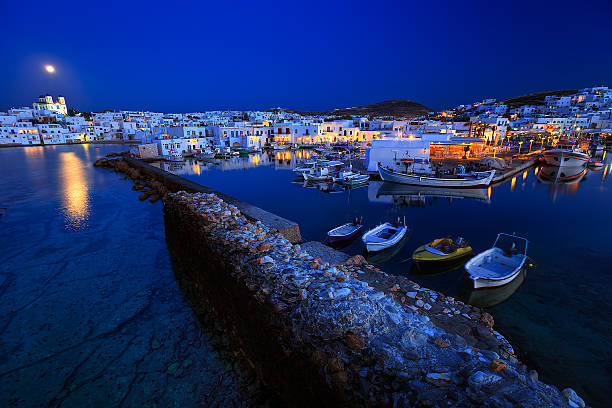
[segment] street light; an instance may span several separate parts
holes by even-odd
[[[521,147],[521,146],[523,142],[524,141],[520,141],[518,142],[519,146],[518,154],[520,155]]]
[[[533,137],[530,141],[530,146],[529,153],[531,153],[532,146],[533,142]]]

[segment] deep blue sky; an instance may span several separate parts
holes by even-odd
[[[67,1],[55,2],[3,2],[3,18],[0,27],[0,50],[4,63],[0,65],[0,108],[28,105],[41,93],[64,94],[69,105],[84,110],[121,109],[147,109],[161,111],[198,111],[210,109],[257,109],[277,106],[313,110],[360,105],[390,99],[410,99],[439,110],[488,97],[501,98],[539,91],[612,84],[612,8],[607,1],[552,2],[546,1],[415,1],[388,2],[379,0],[369,3],[320,1],[299,2],[231,1],[203,2],[131,2],[126,0],[118,2]],[[53,77],[43,71],[44,63],[55,64],[57,71]]]

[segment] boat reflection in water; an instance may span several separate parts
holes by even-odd
[[[562,167],[543,165],[538,176],[539,180],[546,183],[565,184],[570,184],[579,182],[587,173],[587,166]]]
[[[446,198],[450,203],[454,199],[462,199],[467,198],[481,201],[487,203],[491,203],[491,192],[490,188],[459,189],[451,188],[416,186],[387,182],[370,182],[369,186],[368,195],[370,202],[376,202],[396,204],[402,206],[424,207],[428,203],[428,199]]]
[[[305,188],[313,188],[325,193],[340,193],[346,190],[342,186],[332,183],[325,181],[306,181],[297,179],[292,182],[298,184]]]
[[[465,303],[482,308],[489,308],[500,304],[510,298],[518,289],[522,284],[526,277],[529,268],[525,268],[510,282],[503,286],[475,289],[473,289],[473,284],[466,277],[465,283],[461,288],[459,295],[459,298]]]
[[[425,276],[427,275],[432,276],[441,274],[462,268],[468,260],[474,256],[473,252],[468,255],[458,259],[448,261],[432,262],[413,262],[410,272],[411,275],[420,276]]]
[[[577,192],[580,182],[584,180],[588,170],[586,166],[562,167],[543,165],[538,174],[538,181],[549,185],[549,191],[551,194],[554,202],[558,195],[569,194],[574,194]]]
[[[390,248],[381,251],[364,253],[364,255],[368,263],[376,265],[381,265],[387,262],[397,255],[401,251],[405,244],[407,240],[407,233],[399,242]]]

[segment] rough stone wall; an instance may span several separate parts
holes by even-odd
[[[168,245],[175,260],[194,281],[241,354],[269,387],[275,390],[289,406],[383,406],[406,407],[420,406],[551,407],[584,406],[584,402],[570,389],[561,391],[539,381],[535,371],[530,371],[514,357],[512,347],[501,335],[493,330],[493,320],[490,315],[437,292],[422,288],[407,279],[386,274],[369,265],[359,255],[340,265],[330,265],[315,257],[262,223],[249,221],[238,209],[213,194],[166,193],[163,200]]]

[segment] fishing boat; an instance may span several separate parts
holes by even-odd
[[[214,158],[216,153],[214,151],[210,150],[205,150],[194,156],[197,160],[203,160],[212,159]]]
[[[355,218],[352,222],[346,223],[331,230],[327,234],[329,239],[329,243],[335,243],[346,240],[349,240],[356,237],[362,231],[363,227],[362,219]]]
[[[384,250],[389,248],[400,242],[405,235],[408,229],[405,224],[405,219],[402,226],[398,221],[394,224],[387,222],[380,225],[368,231],[362,236],[362,240],[365,245],[368,252],[375,252]]]
[[[351,165],[347,168],[343,169],[339,171],[338,175],[333,177],[333,181],[336,182],[342,182],[346,179],[355,176],[359,175],[360,173],[352,171],[352,165]]]
[[[438,176],[434,174],[426,173],[414,173],[404,172],[378,165],[378,171],[382,180],[402,184],[423,186],[453,188],[480,188],[489,186],[495,174],[495,170],[480,172],[474,172],[462,174],[444,175]]]
[[[472,249],[468,242],[463,238],[459,237],[455,240],[449,237],[436,239],[431,242],[421,246],[414,251],[411,258],[416,262],[421,263],[437,263],[454,261],[459,259],[464,258],[472,253]]]
[[[303,176],[305,180],[317,181],[326,180],[332,180],[333,175],[338,172],[343,164],[341,161],[324,161],[326,160],[317,162],[314,166],[308,168],[302,172],[302,176]]]
[[[163,157],[165,161],[170,162],[184,162],[185,160],[183,156],[174,154],[170,154],[172,155],[167,155]]]
[[[271,146],[273,151],[282,151],[287,150],[291,147],[287,145],[273,144]]]
[[[499,233],[495,241],[493,247],[477,255],[468,261],[465,266],[466,271],[474,289],[502,286],[511,282],[527,267],[527,247],[528,241],[524,238],[511,234]]]
[[[577,147],[575,140],[563,138],[558,141],[555,149],[544,151],[543,155],[545,162],[549,165],[560,167],[569,167],[586,166],[590,158],[589,154],[583,149]]]
[[[349,186],[354,186],[363,184],[368,182],[369,178],[369,175],[368,175],[356,174],[358,175],[353,175],[345,178],[342,182],[344,185]]]

